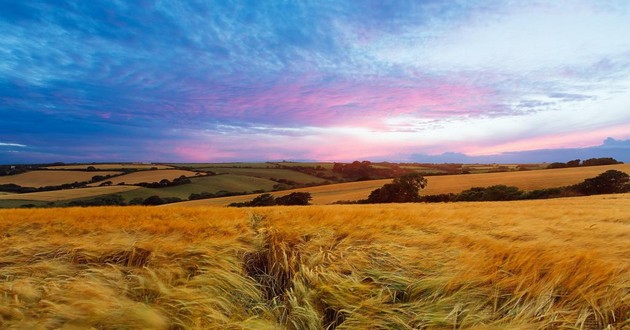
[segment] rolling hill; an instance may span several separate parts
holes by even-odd
[[[457,193],[473,187],[483,187],[502,184],[518,187],[522,190],[531,190],[558,187],[579,183],[585,179],[596,176],[610,169],[614,169],[630,173],[630,164],[618,164],[620,165],[597,166],[528,171],[492,173],[434,176],[427,177],[428,185],[420,194],[427,195],[449,193]],[[390,179],[385,179],[326,185],[292,190],[274,192],[273,195],[279,196],[298,191],[310,192],[313,197],[312,203],[317,205],[328,204],[342,200],[352,200],[365,199],[371,191],[391,181]],[[176,203],[170,205],[185,206],[226,205],[235,202],[241,202],[249,200],[258,195],[246,195],[199,200]]]

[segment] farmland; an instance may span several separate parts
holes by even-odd
[[[120,174],[120,172],[111,171],[91,172],[82,171],[46,170],[38,170],[10,176],[0,176],[0,184],[16,184],[25,187],[33,187],[56,186],[76,182],[90,181],[94,175],[113,175]]]
[[[630,327],[630,243],[630,217],[627,211],[630,194],[622,194],[535,201],[440,204],[341,205],[244,209],[218,208],[166,208],[132,207],[0,210],[0,270],[0,328],[94,328],[323,329],[553,329],[620,329]]]
[[[458,193],[472,187],[482,187],[502,184],[516,186],[523,190],[531,190],[557,187],[579,183],[586,178],[593,177],[610,169],[614,169],[630,173],[630,164],[584,167],[531,171],[493,173],[435,176],[427,177],[428,186],[420,193],[424,195],[451,193]],[[277,196],[286,194],[296,191],[302,191],[311,192],[313,199],[312,204],[328,204],[342,200],[352,200],[365,199],[371,191],[391,181],[392,180],[374,180],[354,182],[304,188],[272,193]],[[220,205],[225,205],[235,202],[241,202],[252,199],[255,195],[248,196],[236,196],[184,202],[175,205],[185,206]]]
[[[119,163],[112,163],[110,164],[87,164],[65,165],[61,165],[51,166],[45,167],[45,169],[68,170],[85,170],[92,167],[98,170],[104,170],[127,169],[170,169],[173,167],[168,165],[148,164],[141,164]]]
[[[5,200],[19,199],[37,201],[56,201],[98,196],[119,193],[138,189],[141,187],[131,186],[108,186],[104,187],[93,187],[73,189],[59,190],[37,192],[20,194],[10,194],[0,195],[0,201]]]
[[[177,178],[181,176],[185,176],[187,177],[194,176],[198,173],[196,172],[181,170],[151,170],[147,171],[140,171],[128,174],[122,175],[108,180],[115,185],[123,183],[126,184],[136,184],[144,182],[150,183],[154,182],[158,182],[163,179],[172,180]]]

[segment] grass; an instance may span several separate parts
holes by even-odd
[[[110,164],[88,164],[66,165],[62,165],[45,167],[45,169],[69,170],[86,169],[89,167],[93,167],[100,170],[123,169],[136,169],[145,170],[153,168],[160,169],[171,169],[172,167],[167,165],[147,164],[140,164],[118,163],[114,163]]]
[[[120,172],[111,171],[87,172],[82,171],[46,170],[37,170],[15,175],[5,176],[0,176],[0,184],[16,184],[25,187],[32,187],[57,186],[70,183],[89,181],[93,176],[100,175],[110,175],[119,174]]]
[[[45,206],[48,202],[37,200],[20,199],[6,200],[0,199],[0,208],[18,208],[22,207],[26,205],[41,206]]]
[[[361,205],[249,208],[162,208],[130,207],[49,209],[41,210],[0,210],[0,328],[273,329],[621,329],[630,327],[630,216],[627,212],[630,194],[546,200],[493,203]]]
[[[295,171],[286,169],[278,169],[254,168],[250,169],[244,168],[214,168],[210,169],[216,173],[224,173],[241,175],[269,179],[283,179],[292,181],[303,184],[312,183],[322,183],[328,180],[310,175]]]
[[[265,179],[238,175],[229,174],[225,175],[207,176],[191,178],[192,183],[170,187],[156,189],[146,188],[142,188],[135,190],[126,192],[121,194],[127,201],[137,197],[146,198],[153,195],[157,195],[163,197],[177,197],[182,199],[186,199],[193,193],[199,193],[204,192],[215,193],[220,191],[241,192],[252,192],[258,190],[272,190],[276,182]]]
[[[523,171],[475,174],[436,176],[427,177],[428,183],[427,188],[421,191],[421,195],[427,195],[447,193],[457,193],[473,187],[483,187],[502,184],[519,187],[523,191],[564,186],[578,183],[589,177],[594,177],[610,169],[615,169],[630,173],[630,164],[622,164],[620,165],[597,166],[531,171]],[[313,197],[312,203],[320,205],[332,203],[341,200],[355,200],[367,198],[371,191],[392,181],[388,179],[384,179],[335,184],[277,192],[273,195],[282,195],[297,191],[303,191],[310,192]],[[190,206],[217,205],[225,205],[235,202],[250,200],[257,195],[239,196],[184,202],[175,205]]]
[[[167,170],[154,170],[135,172],[131,173],[108,179],[105,181],[111,181],[114,186],[121,183],[128,184],[135,184],[145,182],[147,183],[158,182],[164,179],[171,181],[183,175],[187,177],[193,177],[198,173],[193,171],[165,169]],[[98,185],[101,183],[95,183],[92,185]]]
[[[28,200],[29,202],[34,201],[44,201],[48,202],[84,198],[100,196],[130,191],[138,189],[140,187],[132,186],[107,186],[103,187],[94,187],[70,189],[62,190],[48,191],[29,193],[0,195],[0,201],[11,200]]]

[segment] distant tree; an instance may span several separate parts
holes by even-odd
[[[165,204],[165,202],[160,196],[154,195],[145,199],[142,204],[145,205],[158,205]]]
[[[275,205],[275,199],[272,194],[267,193],[266,194],[262,194],[256,197],[249,202],[249,206],[271,206]]]
[[[97,169],[93,166],[89,166],[85,169],[88,171],[96,171]]]
[[[608,194],[630,192],[630,175],[621,171],[613,170],[609,170],[593,178],[589,178],[578,184],[572,187],[578,192],[585,195]]]
[[[306,192],[295,192],[284,196],[278,197],[275,201],[276,205],[308,205],[312,197],[310,193]]]
[[[607,157],[609,158],[593,158],[585,160],[582,162],[582,166],[596,166],[609,165],[619,164],[623,163],[618,161],[613,158]]]
[[[462,191],[456,198],[457,201],[502,201],[523,199],[524,193],[516,187],[503,185],[496,185],[488,187],[474,187],[470,189]]]
[[[421,200],[419,194],[420,190],[426,187],[427,181],[420,173],[409,173],[393,180],[393,182],[385,185],[371,192],[367,200],[364,201],[367,203],[396,203],[417,202]]]
[[[566,163],[567,167],[576,167],[580,166],[580,159],[574,159],[576,160],[572,160]]]
[[[547,167],[547,169],[564,168],[568,167],[566,163],[559,162],[555,162],[550,164]]]

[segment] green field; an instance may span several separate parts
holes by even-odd
[[[0,200],[0,208],[19,208],[25,205],[43,206],[47,204],[49,202],[44,201],[30,200]]]
[[[198,169],[211,168],[272,168],[276,166],[270,163],[262,162],[255,163],[255,162],[251,163],[243,162],[235,162],[231,163],[178,163],[166,164],[174,167],[182,167]]]
[[[251,168],[253,169],[245,168],[208,168],[218,174],[233,174],[253,177],[257,178],[274,179],[283,179],[293,181],[301,184],[316,183],[322,183],[328,181],[321,178],[295,171],[286,169],[281,169]]]
[[[206,192],[211,193],[216,193],[220,191],[239,192],[246,192],[251,193],[258,190],[263,190],[268,191],[272,190],[276,182],[266,179],[240,175],[229,174],[212,176],[191,178],[192,183],[177,186],[162,188],[141,188],[136,190],[125,192],[120,194],[128,201],[134,198],[146,198],[155,195],[162,197],[177,197],[183,199],[188,199],[190,194]]]

